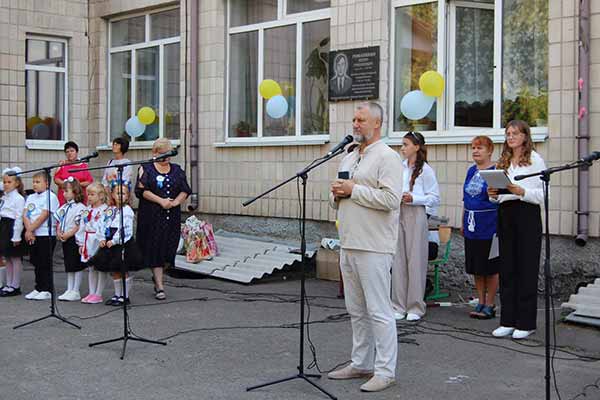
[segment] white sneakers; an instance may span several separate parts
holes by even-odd
[[[419,321],[421,318],[422,317],[418,315],[413,313],[408,313],[405,320],[414,322],[415,321]]]
[[[509,327],[500,326],[491,333],[495,337],[504,337],[512,335],[512,338],[518,340],[526,338],[535,332],[535,330],[525,331],[527,330],[521,330]]]
[[[32,291],[26,295],[25,294],[25,298],[29,300],[33,300],[41,293],[36,290],[34,290]]]
[[[57,298],[59,299],[57,300],[66,301],[78,301],[81,299],[80,292],[72,290],[68,290]]]
[[[386,389],[394,385],[395,385],[395,379],[381,376],[375,375],[367,382],[360,386],[360,390],[364,392],[378,392]]]
[[[371,378],[373,375],[373,371],[368,371],[360,370],[353,368],[350,364],[345,367],[332,372],[328,373],[328,379],[339,380],[355,379],[366,378]]]
[[[406,318],[406,314],[404,313],[394,312],[394,316],[395,320],[399,321],[404,319]]]

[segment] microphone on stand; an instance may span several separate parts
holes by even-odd
[[[347,135],[343,140],[330,150],[327,154],[327,156],[330,156],[342,149],[347,145],[353,142],[355,138],[351,135]]]
[[[168,158],[176,156],[178,153],[179,152],[175,149],[174,149],[170,151],[159,155],[151,158],[153,162],[157,161],[161,161],[165,159],[166,158]]]
[[[86,162],[93,158],[94,158],[98,157],[99,153],[96,151],[95,151],[90,154],[86,156],[76,159],[75,162]]]
[[[585,163],[590,163],[599,159],[600,159],[600,152],[596,151],[593,152],[587,156],[580,159],[579,161]]]

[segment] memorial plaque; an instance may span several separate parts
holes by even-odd
[[[329,55],[329,101],[364,100],[371,100],[379,98],[379,60],[380,62],[379,46],[371,47],[342,50],[331,51]]]

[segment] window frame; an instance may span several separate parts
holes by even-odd
[[[230,63],[226,62],[225,109],[225,143],[215,143],[219,147],[224,147],[228,144],[232,145],[245,144],[249,145],[308,144],[321,144],[329,142],[330,133],[317,135],[302,135],[302,101],[301,97],[302,89],[303,24],[316,21],[329,20],[331,28],[331,20],[332,16],[331,7],[298,13],[287,14],[287,0],[278,0],[277,19],[260,23],[230,27],[231,17],[231,0],[227,0],[226,39],[226,59],[231,60],[231,35],[257,31],[258,38],[257,55],[257,89],[264,77],[264,35],[266,29],[276,28],[295,25],[296,29],[296,70],[295,91],[296,95],[295,108],[295,130],[293,136],[263,136],[263,123],[264,111],[263,100],[258,89],[257,93],[257,137],[230,137],[229,113],[230,87]]]
[[[68,38],[47,35],[27,34],[25,40],[39,40],[57,42],[63,43],[65,51],[64,60],[64,67],[32,65],[25,62],[24,66],[25,82],[25,103],[27,106],[27,84],[26,71],[32,71],[64,73],[64,100],[63,98],[64,115],[62,123],[62,140],[25,139],[25,144],[28,149],[55,150],[63,150],[64,144],[69,141],[69,72],[69,42]],[[27,114],[24,118],[27,119]]]
[[[467,6],[474,6],[475,2],[467,0],[458,0],[450,2],[446,0],[391,0],[390,5],[391,18],[390,29],[390,93],[394,96],[395,72],[395,41],[396,23],[395,12],[397,8],[432,3],[437,3],[438,9],[438,16],[437,71],[444,76],[446,84],[443,95],[437,99],[437,129],[422,132],[427,139],[427,144],[468,144],[475,135],[487,135],[496,143],[504,142],[504,129],[501,125],[502,117],[502,12],[503,0],[494,0],[493,6],[494,10],[494,90],[493,127],[466,127],[454,126],[454,98],[455,100],[453,61],[455,60],[454,47],[452,43],[456,29],[456,7]],[[402,144],[402,138],[407,131],[394,131],[395,103],[392,98],[388,115],[389,137],[390,144]],[[539,142],[545,141],[548,137],[549,127],[531,127],[532,140]],[[486,3],[478,3],[477,8],[484,8]]]
[[[137,51],[148,48],[158,47],[159,55],[159,73],[158,116],[159,120],[158,133],[159,135],[157,139],[166,137],[163,124],[165,120],[164,117],[165,112],[164,107],[164,79],[165,75],[164,60],[164,47],[171,44],[178,43],[181,49],[181,28],[179,35],[163,39],[151,40],[151,17],[152,15],[176,9],[181,9],[179,5],[171,6],[142,12],[126,14],[122,16],[111,18],[108,22],[107,69],[107,92],[106,125],[107,129],[106,138],[107,142],[103,145],[98,146],[99,149],[110,149],[112,141],[111,136],[111,108],[110,104],[111,96],[111,86],[112,70],[111,66],[112,54],[116,53],[120,53],[128,51],[131,55],[131,78],[130,89],[132,94],[131,98],[130,111],[132,116],[136,114],[135,111],[137,107],[136,90],[137,83],[136,79],[137,73]],[[144,41],[140,43],[111,47],[112,35],[112,23],[140,16],[145,16],[145,26]],[[131,138],[130,148],[134,149],[139,148],[151,148],[155,140],[136,140],[136,138]],[[181,145],[181,125],[180,128],[180,139],[170,139],[171,143],[176,146]],[[180,79],[181,77],[181,52],[180,53],[180,59],[178,64],[180,69]],[[181,82],[180,85],[180,108],[181,106]],[[182,114],[185,110],[179,112]]]

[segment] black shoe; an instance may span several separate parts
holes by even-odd
[[[109,305],[115,305],[116,302],[118,302],[119,296],[115,295],[110,298],[111,299],[106,300],[104,304],[108,306]]]
[[[122,306],[124,302],[128,306],[130,303],[130,302],[129,298],[126,299],[125,300],[123,296],[120,296],[116,298],[117,299],[110,304],[113,306]]]
[[[0,292],[0,297],[10,297],[17,296],[21,295],[21,290],[22,289],[18,288],[7,287],[9,286],[2,288],[2,290]]]

